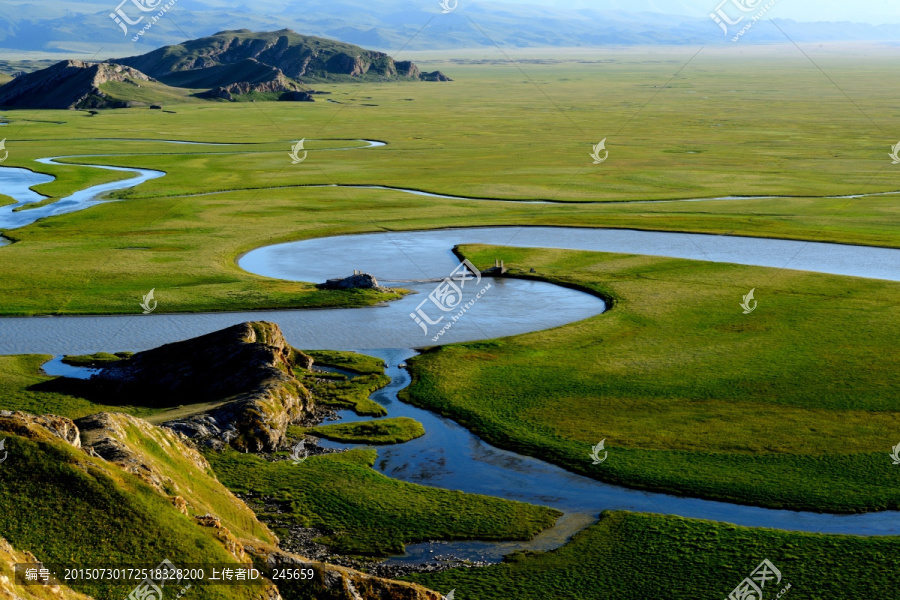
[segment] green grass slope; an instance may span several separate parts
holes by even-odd
[[[17,355],[0,357],[0,410],[22,411],[33,414],[55,414],[73,419],[105,411],[116,411],[141,416],[148,416],[158,411],[144,407],[105,404],[110,398],[97,398],[83,381],[49,376],[43,373],[41,366],[53,357],[48,355]]]
[[[101,85],[100,90],[112,99],[121,102],[133,102],[149,105],[180,104],[204,101],[191,96],[192,91],[170,86],[156,81],[141,82],[139,86],[126,82],[108,82]]]
[[[693,261],[588,252],[467,246],[460,250],[483,269],[501,257],[514,274],[585,288],[615,303],[607,314],[552,330],[502,340],[455,345],[432,350],[410,361],[414,382],[404,393],[415,404],[448,415],[493,443],[554,462],[567,469],[605,481],[666,492],[777,508],[845,512],[900,509],[900,473],[888,456],[900,426],[899,383],[893,349],[900,322],[896,301],[899,283]],[[759,304],[755,312],[744,316],[738,302],[754,286]],[[588,452],[604,438],[610,459],[594,466]]]

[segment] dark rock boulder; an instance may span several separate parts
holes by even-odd
[[[348,277],[341,279],[330,279],[323,284],[318,285],[322,289],[340,290],[357,289],[370,289],[385,290],[388,288],[382,288],[378,283],[375,277],[371,274],[358,272]]]
[[[188,405],[203,402],[217,404],[214,408],[204,413],[166,423],[166,427],[214,447],[228,442],[237,449],[253,451],[274,450],[283,442],[287,426],[300,420],[312,410],[313,402],[308,391],[293,374],[293,368],[310,369],[313,363],[312,358],[292,348],[286,341],[277,325],[264,321],[237,325],[211,334],[138,353],[128,359],[113,363],[90,379],[105,393],[139,399],[144,404],[160,406]]]
[[[422,73],[420,77],[421,81],[440,82],[449,82],[454,81],[439,71],[433,71],[435,72]]]
[[[305,102],[311,102],[315,101],[311,93],[309,92],[295,91],[283,93],[279,98],[280,101]]]

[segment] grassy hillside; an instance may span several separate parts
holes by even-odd
[[[461,251],[482,269],[502,258],[513,274],[578,286],[606,297],[614,306],[607,314],[555,329],[512,338],[436,348],[410,361],[414,382],[404,393],[413,403],[452,417],[492,443],[547,460],[590,477],[634,487],[777,508],[843,512],[900,509],[900,473],[888,456],[900,425],[900,381],[891,347],[900,331],[900,312],[893,299],[900,293],[899,283],[673,259],[573,251],[464,246]],[[596,467],[589,457],[590,447],[605,438],[610,459]],[[759,306],[753,314],[743,315],[738,302],[754,285]]]
[[[55,414],[74,419],[99,412],[110,411],[122,412],[144,417],[159,411],[144,407],[108,405],[94,396],[83,381],[48,376],[41,371],[41,366],[53,357],[48,355],[18,355],[0,357],[0,410],[22,411],[33,414]]]
[[[171,87],[160,82],[141,82],[140,87],[128,83],[118,82],[108,82],[100,86],[101,91],[108,95],[112,99],[125,102],[138,102],[150,105],[158,105],[180,103],[203,102],[202,100],[194,98],[190,95],[194,90],[187,90],[175,87]]]
[[[552,552],[517,555],[507,563],[480,569],[458,569],[432,574],[413,575],[407,578],[446,593],[453,589],[458,600],[546,600],[623,600],[724,598],[767,557],[783,575],[779,586],[772,580],[764,589],[766,599],[773,598],[790,583],[791,587],[783,596],[795,600],[818,600],[826,598],[894,598],[900,581],[900,538],[863,538],[851,536],[830,536],[745,528],[725,524],[656,515],[619,512],[603,514],[599,522],[576,535],[565,547]]]
[[[183,514],[165,497],[134,476],[98,458],[94,458],[48,434],[44,439],[33,440],[9,434],[5,439],[9,457],[0,470],[0,502],[5,508],[0,514],[0,532],[16,548],[31,551],[43,562],[76,565],[126,565],[138,563],[157,563],[168,557],[174,564],[238,562],[226,549],[213,529],[199,526],[191,517]],[[193,473],[192,499],[223,509],[222,487],[207,476]],[[258,586],[203,587],[192,593],[192,597],[250,599],[260,591]],[[122,587],[101,583],[72,584],[73,589],[103,600],[121,597]],[[249,524],[254,518],[244,509],[244,517]],[[238,523],[223,513],[222,518],[239,527]],[[150,438],[135,443],[152,444]],[[258,524],[254,528],[257,533],[263,533]]]

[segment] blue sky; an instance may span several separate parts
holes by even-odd
[[[900,0],[778,0],[777,4],[770,10],[770,16],[778,18],[788,18],[800,21],[847,21],[877,24],[890,23],[900,23]],[[599,10],[621,10],[625,12],[631,12],[643,10],[667,14],[678,14],[705,17],[716,8],[721,0],[567,0],[563,2],[551,0],[479,0],[480,2],[516,4],[522,3],[573,8],[589,8]],[[766,4],[767,0],[763,0],[761,6]]]

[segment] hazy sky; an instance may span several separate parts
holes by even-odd
[[[768,14],[773,17],[788,18],[800,21],[847,21],[877,24],[888,23],[900,23],[900,0],[778,0]],[[571,8],[591,8],[601,10],[621,10],[628,12],[643,10],[668,14],[679,14],[705,17],[717,7],[722,0],[567,0],[562,2],[551,0],[479,0],[499,3],[552,5]],[[760,6],[764,6],[769,0],[763,0]]]

